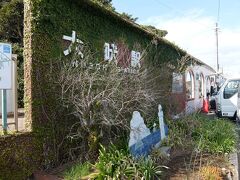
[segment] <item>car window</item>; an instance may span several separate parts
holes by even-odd
[[[238,88],[240,80],[232,80],[228,82],[224,89],[224,93],[223,96],[224,94],[224,99],[228,99],[230,98],[238,92]]]

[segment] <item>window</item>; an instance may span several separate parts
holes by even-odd
[[[186,93],[187,99],[193,99],[194,97],[194,77],[192,72],[190,71],[188,71],[186,77]]]
[[[172,92],[175,93],[182,93],[183,91],[183,77],[181,73],[173,73],[173,77],[172,88]]]
[[[223,93],[224,99],[228,99],[230,98],[237,93],[240,80],[231,80],[231,82],[230,80],[226,86],[225,85],[224,91],[224,95]]]
[[[208,76],[206,79],[206,94],[207,92],[206,97],[209,92],[210,95],[210,89],[211,85],[210,82],[210,78]]]
[[[200,75],[199,84],[199,90],[198,88],[199,92],[199,98],[202,98],[204,94],[204,78],[203,74]]]

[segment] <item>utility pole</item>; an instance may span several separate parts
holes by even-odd
[[[218,46],[218,34],[219,28],[218,27],[218,23],[216,23],[216,29],[215,27],[216,37],[216,45],[217,59],[217,74],[219,71],[219,59]]]

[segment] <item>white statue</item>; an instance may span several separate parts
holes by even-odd
[[[130,126],[131,130],[130,134],[129,147],[143,139],[145,137],[149,135],[150,135],[150,131],[146,126],[143,119],[138,111],[134,111],[133,114],[132,118],[130,122]]]

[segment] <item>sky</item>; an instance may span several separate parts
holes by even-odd
[[[134,17],[138,17],[137,24],[152,25],[160,29],[167,30],[168,34],[165,38],[170,41],[173,42],[190,54],[216,69],[217,60],[216,56],[216,37],[215,32],[216,22],[218,23],[219,31],[218,42],[219,40],[219,62],[220,68],[227,77],[240,77],[240,0],[187,0],[183,1],[175,0],[113,0],[113,5],[119,13],[125,12],[132,15]]]

